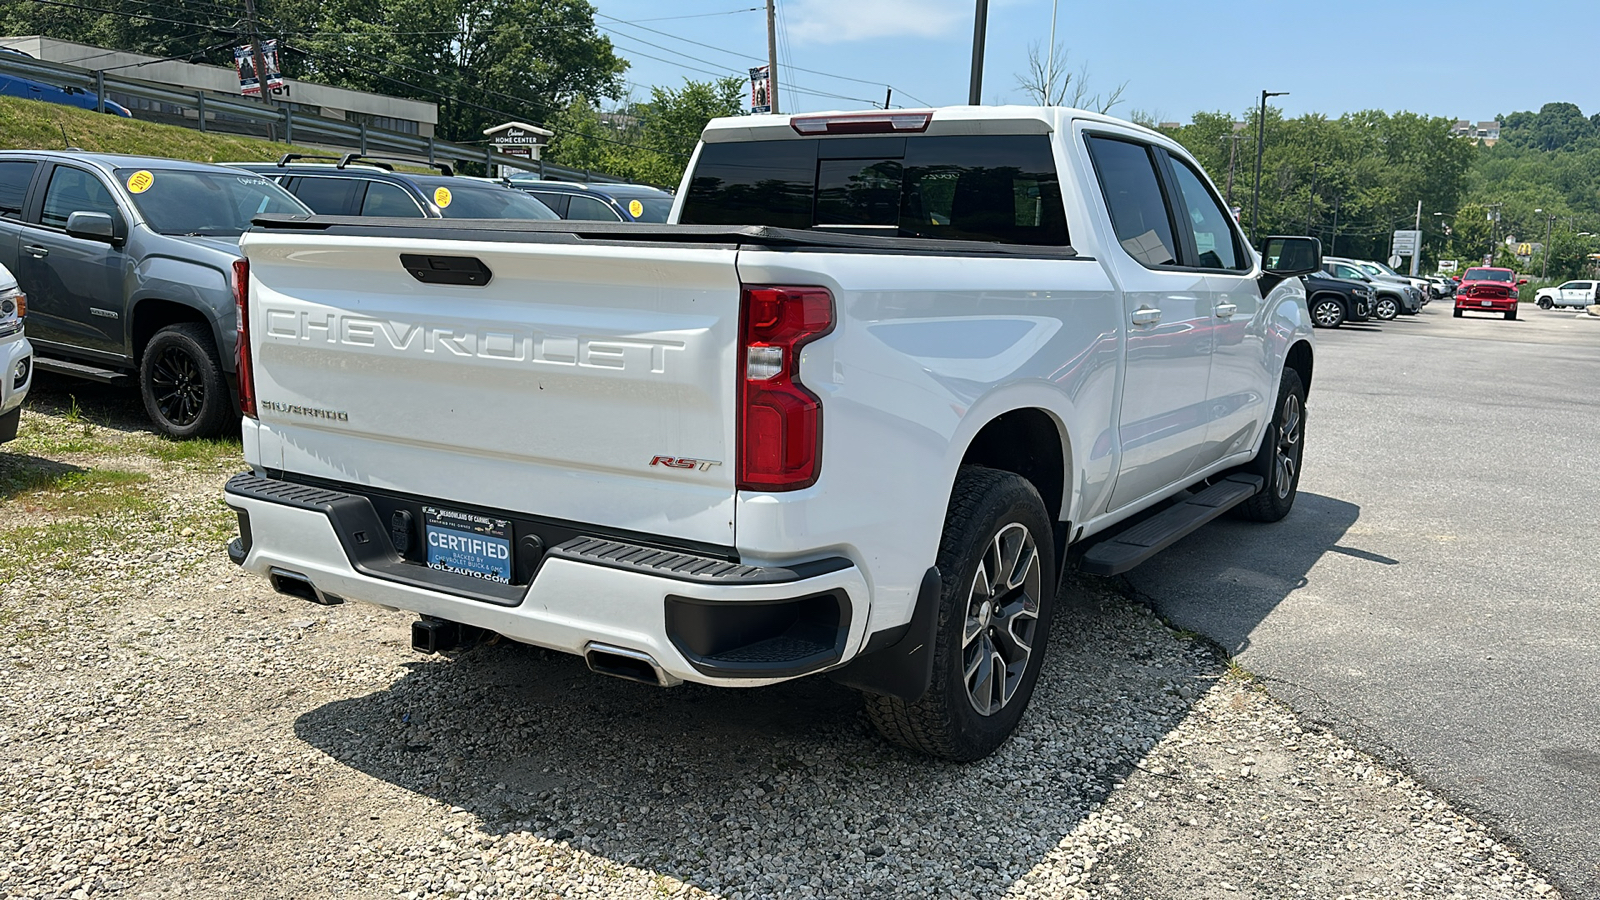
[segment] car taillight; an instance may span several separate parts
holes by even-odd
[[[799,353],[805,345],[829,333],[834,326],[832,294],[823,287],[743,286],[741,293],[739,406],[737,426],[737,488],[758,491],[791,491],[814,485],[820,472],[822,416],[821,401],[799,381]]]
[[[237,345],[236,370],[240,407],[243,415],[252,419],[257,417],[256,401],[254,390],[248,314],[248,289],[249,267],[248,260],[240,259],[233,262],[233,289],[236,302],[236,323]]]

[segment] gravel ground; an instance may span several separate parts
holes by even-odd
[[[853,693],[817,678],[752,692],[685,686],[667,691],[591,675],[578,659],[502,642],[441,659],[410,652],[406,616],[356,604],[324,609],[281,597],[226,563],[221,483],[242,465],[228,446],[187,460],[142,433],[114,393],[91,440],[60,396],[45,390],[25,418],[25,436],[0,457],[0,707],[0,897],[746,897],[1555,897],[1557,893],[1504,843],[1419,784],[1328,733],[1311,729],[1206,644],[1174,631],[1104,581],[1075,584],[1085,609],[1060,621],[1043,679],[1018,736],[989,759],[967,766],[931,762],[887,745],[873,734]],[[39,473],[134,472],[114,488],[27,489]]]

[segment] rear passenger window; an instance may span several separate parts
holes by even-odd
[[[546,205],[560,217],[566,218],[568,196],[563,194],[536,192],[527,192],[533,197]]]
[[[592,197],[578,195],[571,198],[568,212],[565,218],[573,220],[612,222],[618,222],[622,219],[617,213],[604,203]]]
[[[361,196],[362,181],[357,179],[326,177],[300,177],[294,180],[291,190],[297,197],[319,215],[358,215]]]
[[[0,217],[20,219],[27,191],[36,169],[38,163],[30,161],[0,161]]]
[[[419,206],[403,188],[384,182],[369,182],[362,208],[362,215],[372,217],[400,217],[421,218],[426,216]]]
[[[1134,259],[1147,266],[1174,265],[1177,261],[1176,245],[1166,203],[1158,181],[1149,148],[1140,143],[1100,137],[1088,137],[1087,142],[1118,241]]]
[[[902,236],[1060,246],[1069,244],[1067,221],[1048,135],[999,135],[768,141],[704,145],[679,219],[682,224],[753,225],[793,228],[879,229]]]

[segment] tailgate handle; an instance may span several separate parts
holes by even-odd
[[[492,272],[482,261],[475,257],[410,254],[400,254],[400,262],[417,281],[429,284],[440,284],[482,286],[488,284],[492,277]]]

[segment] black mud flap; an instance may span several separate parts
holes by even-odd
[[[930,567],[922,579],[911,621],[905,625],[874,634],[860,654],[848,664],[828,674],[831,679],[843,685],[869,693],[896,697],[908,703],[916,703],[930,687],[933,671],[933,650],[938,621],[938,610],[942,584],[938,568]]]

